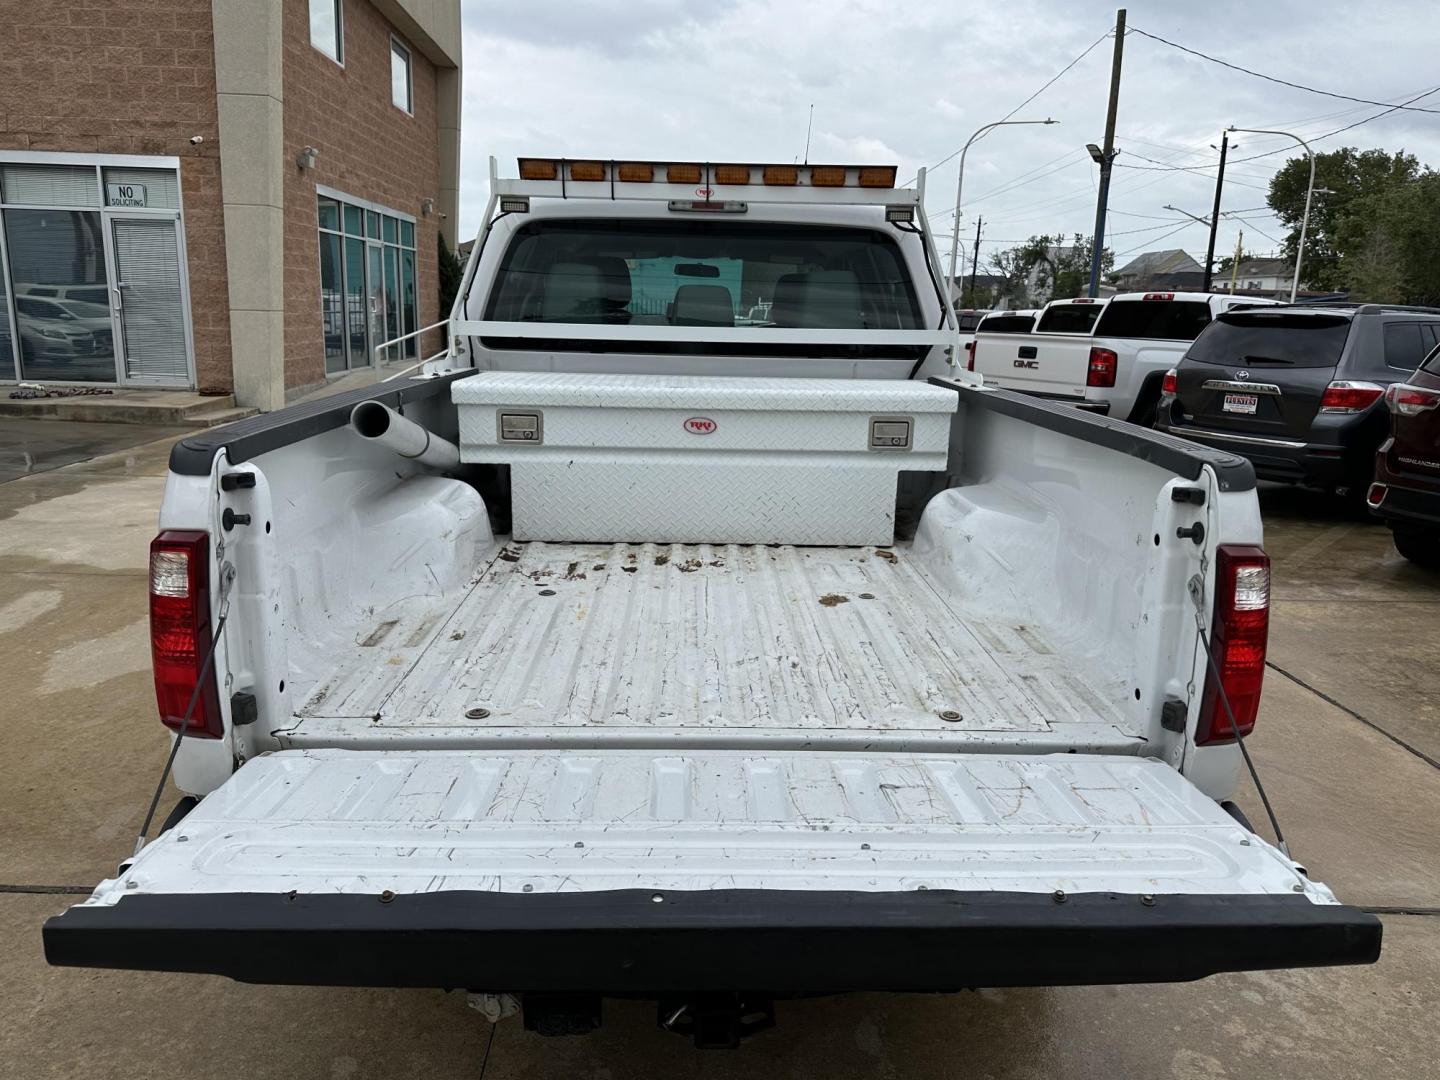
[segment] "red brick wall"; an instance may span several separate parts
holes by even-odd
[[[0,148],[177,156],[182,160],[181,179],[198,387],[228,389],[232,386],[226,273],[220,192],[211,0],[0,0],[4,47],[0,51]],[[197,134],[206,140],[198,149],[188,141]]]
[[[344,68],[310,45],[307,0],[284,0],[284,140],[286,153],[285,214],[285,377],[287,389],[318,384],[325,378],[315,188],[317,183],[416,217],[418,294],[420,326],[438,320],[437,217],[421,215],[421,201],[438,195],[439,171],[435,76],[432,64],[412,47],[413,118],[392,105],[390,93],[390,24],[365,0],[344,0]],[[316,168],[302,171],[294,163],[294,155],[307,144],[320,150]],[[442,347],[438,332],[423,342],[426,356]]]

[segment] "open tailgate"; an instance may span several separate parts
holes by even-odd
[[[215,973],[250,982],[626,993],[749,989],[780,993],[1183,980],[1221,971],[1372,962],[1380,950],[1379,920],[1345,906],[1162,762],[1129,757],[611,751],[296,751],[255,758],[87,900],[45,923],[47,959],[61,965]]]

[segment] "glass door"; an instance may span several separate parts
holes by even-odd
[[[177,222],[174,217],[151,217],[126,214],[111,217],[111,234],[113,243],[115,315],[119,331],[117,342],[123,381],[134,384],[190,386],[190,363]]]
[[[386,299],[384,260],[384,248],[378,243],[367,244],[367,292],[369,317],[367,349],[365,363],[371,364],[376,362],[375,349],[388,338],[387,329],[388,309]]]
[[[22,380],[113,383],[118,381],[112,312],[112,292],[100,211],[90,210],[9,208],[3,212]]]

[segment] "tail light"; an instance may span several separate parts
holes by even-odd
[[[178,732],[197,685],[202,685],[186,731],[187,735],[216,738],[224,736],[214,666],[202,676],[211,644],[210,603],[210,538],[207,532],[168,530],[155,537],[150,547],[150,618],[153,667],[158,709],[163,724]]]
[[[1164,376],[1162,381],[1161,390],[1162,395],[1175,396],[1178,394],[1178,374],[1177,369],[1172,368],[1167,371]]]
[[[1412,417],[1440,407],[1440,391],[1404,384],[1393,384],[1386,389],[1384,394],[1387,406],[1392,413],[1407,417]]]
[[[974,371],[976,362],[976,355],[978,347],[978,340],[973,340],[966,345],[966,350],[968,354],[966,365],[967,370]]]
[[[1210,631],[1210,643],[1219,682],[1224,689],[1240,736],[1248,735],[1254,727],[1263,682],[1268,634],[1270,581],[1269,559],[1264,550],[1256,546],[1222,545],[1217,550],[1217,579]],[[1197,746],[1233,742],[1236,736],[1220,700],[1214,672],[1208,672],[1195,738]]]
[[[1116,382],[1118,356],[1113,350],[1093,346],[1090,351],[1087,375],[1087,386],[1098,387],[1113,387]]]
[[[1323,413],[1340,414],[1357,413],[1369,407],[1385,393],[1385,388],[1373,383],[1353,381],[1332,381],[1325,390],[1319,404],[1319,411]]]
[[[1366,500],[1368,505],[1372,508],[1379,508],[1383,503],[1388,493],[1388,487],[1385,483],[1375,482],[1370,485],[1367,493]]]

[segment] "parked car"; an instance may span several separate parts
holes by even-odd
[[[1077,298],[1054,301],[1045,308],[1035,327],[1033,340],[1018,342],[999,341],[987,344],[977,368],[991,384],[1061,400],[1088,410],[1150,426],[1154,420],[1164,373],[1183,356],[1190,343],[1218,314],[1244,306],[1270,305],[1277,302],[1217,294],[1152,291],[1120,294],[1108,299]]]
[[[110,333],[107,321],[106,342],[103,348],[85,321],[63,309],[56,302],[27,296],[16,296],[15,305],[23,361],[34,363],[66,363],[77,358],[89,358],[100,352],[108,350]]]
[[[113,342],[113,330],[112,313],[108,306],[75,299],[52,299],[37,297],[32,293],[16,297],[17,310],[25,317],[46,320],[64,325],[66,329],[82,328],[93,334],[95,351],[107,353],[111,350]]]
[[[1166,375],[1155,427],[1172,434],[1226,448],[1251,460],[1259,477],[1321,487],[1341,495],[1363,494],[1372,479],[1376,451],[1389,432],[1389,415],[1381,399],[1390,383],[1405,381],[1440,338],[1440,309],[1364,305],[1286,306],[1224,313],[1198,336],[1178,366]]]
[[[966,365],[968,370],[975,370],[975,344],[980,333],[995,334],[1028,334],[1032,332],[1041,309],[997,310],[984,314],[975,326],[973,331],[964,342],[963,347],[968,355]],[[962,332],[965,327],[962,320]]]
[[[1407,382],[1390,384],[1383,396],[1391,418],[1391,432],[1377,453],[1374,479],[1367,494],[1367,501],[1373,513],[1387,522],[1392,529],[1395,548],[1408,560],[1431,569],[1440,569],[1440,349],[1433,350]]]
[[[696,197],[689,164],[540,161],[497,183],[454,308],[456,345],[417,374],[187,437],[174,446],[148,575],[158,737],[188,731],[174,753],[174,782],[190,799],[90,897],[45,924],[46,956],[57,965],[215,973],[254,983],[466,988],[493,1017],[516,1012],[541,1033],[598,1026],[603,994],[658,1000],[663,1026],[721,1046],[765,1024],[778,997],[839,992],[1188,980],[1223,971],[1374,962],[1382,933],[1231,810],[1265,674],[1270,582],[1252,469],[1234,456],[991,388],[954,369],[926,228],[896,228],[895,209],[920,210],[918,191],[860,187],[880,169],[797,166],[793,185],[745,184],[742,164],[721,205]],[[768,328],[734,325],[728,289],[674,278],[668,322],[635,322],[632,267],[675,258],[762,275],[784,266]]]

